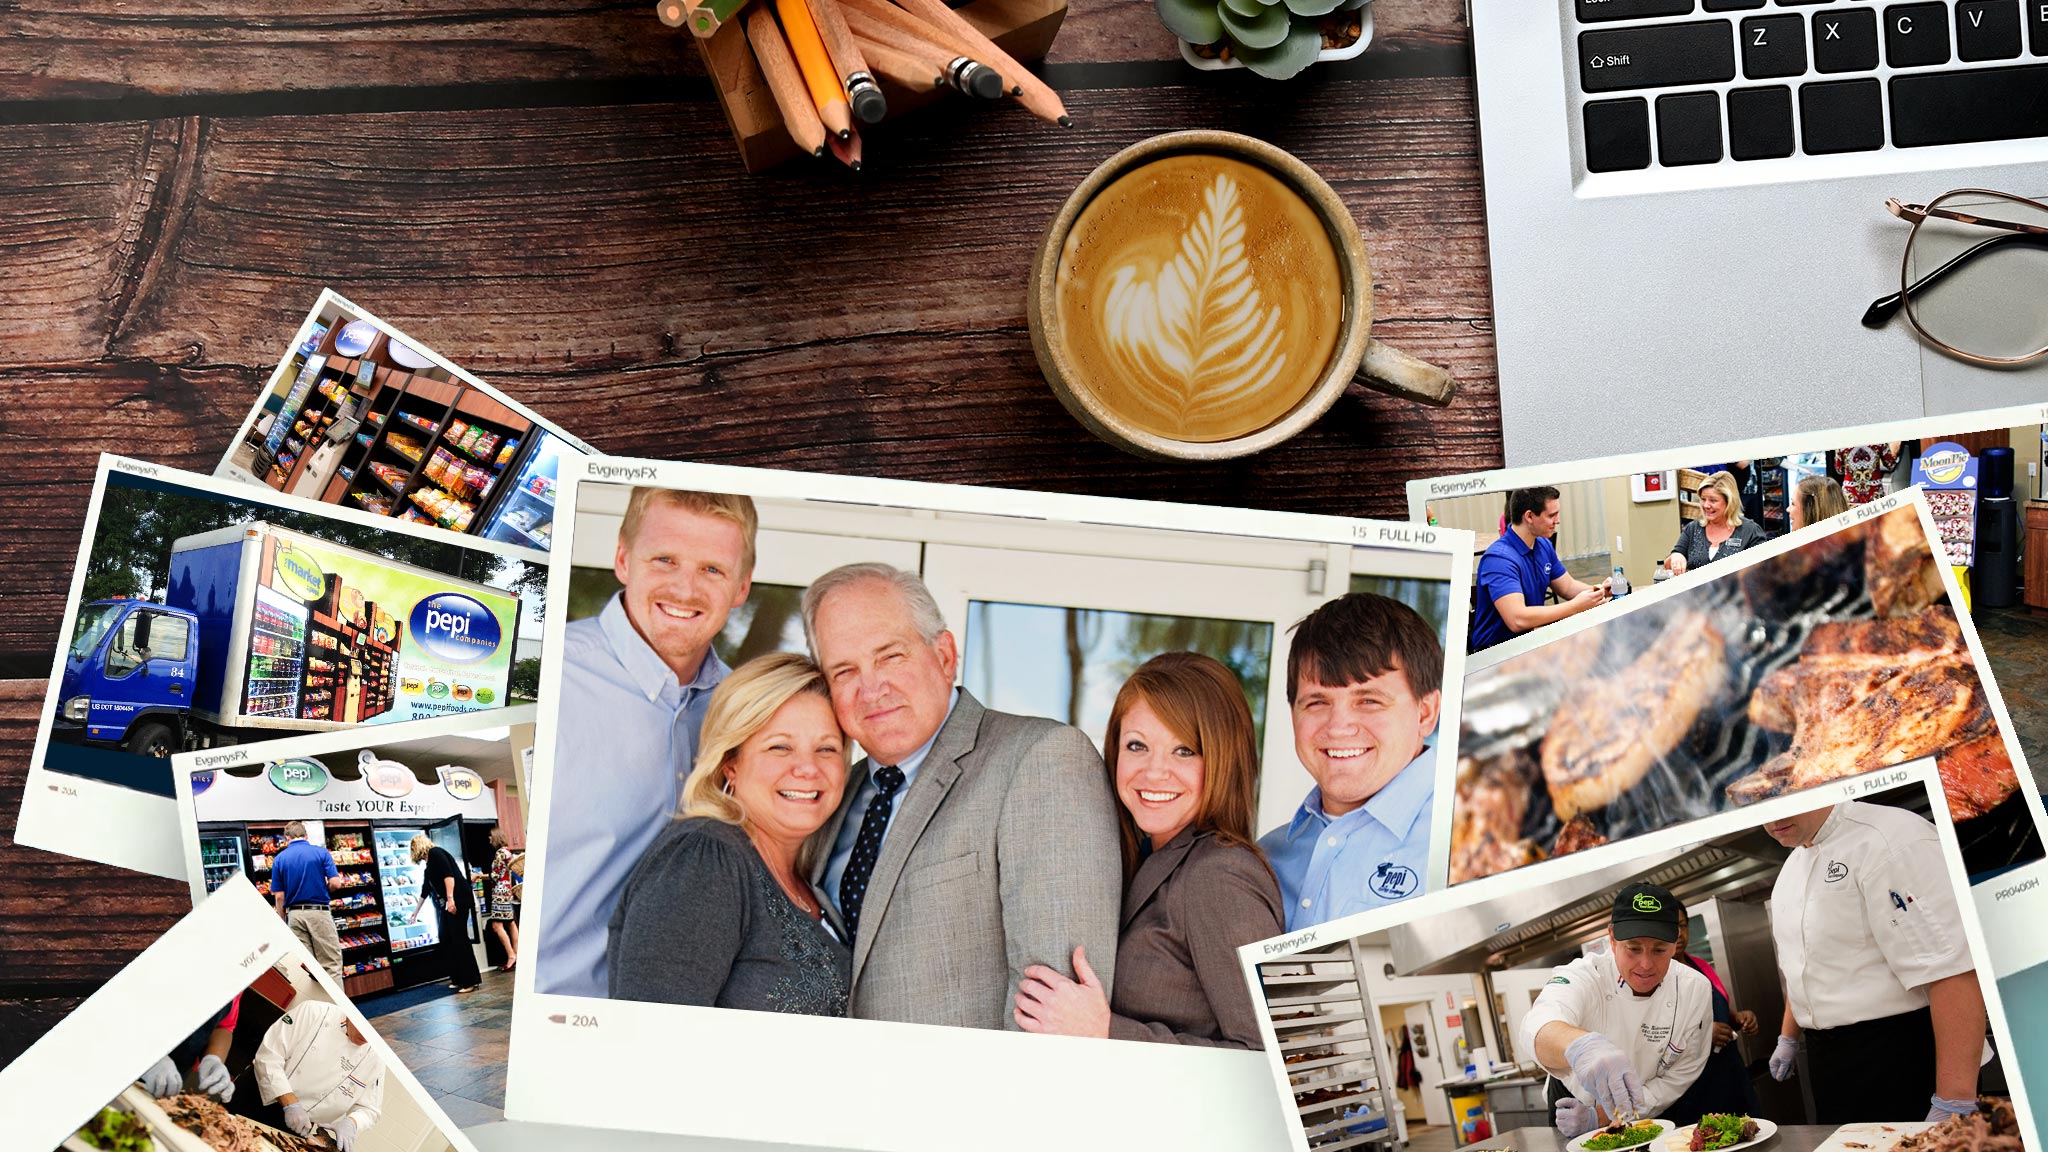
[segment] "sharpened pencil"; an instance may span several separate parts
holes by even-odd
[[[928,25],[892,6],[882,4],[896,13],[892,19],[862,7],[848,7],[847,14],[856,34],[866,40],[891,46],[920,60],[933,62],[940,81],[963,92],[987,99],[999,98],[1004,92],[1001,76],[981,62],[958,53]]]
[[[827,141],[834,156],[855,172],[861,171],[863,166],[861,155],[862,151],[860,134],[856,131],[850,134],[850,138],[843,141],[835,138]]]
[[[945,82],[943,71],[938,65],[896,47],[864,38],[858,33],[853,33],[865,57],[877,75],[903,88],[917,92],[930,91]]]
[[[745,18],[745,32],[792,138],[802,149],[819,158],[827,153],[827,132],[809,95],[799,69],[766,2],[754,6]]]
[[[829,57],[842,83],[854,115],[863,123],[872,124],[881,121],[886,113],[886,100],[877,83],[861,48],[856,42],[838,0],[808,0],[809,7]]]
[[[841,80],[835,74],[828,54],[805,0],[773,0],[783,31],[820,118],[826,128],[842,141],[848,139],[852,130],[851,112]]]
[[[1056,92],[1022,66],[941,0],[902,0],[902,7],[910,13],[934,25],[950,30],[954,36],[966,39],[968,47],[962,52],[997,70],[1019,98],[1019,102],[1036,115],[1065,127],[1073,123]]]
[[[877,26],[888,26],[903,34],[940,49],[935,55],[943,62],[964,56],[989,66],[987,57],[965,38],[950,28],[938,26],[886,0],[842,0],[842,7],[855,29],[867,28],[871,38],[880,39],[871,33]],[[1000,75],[997,81],[1007,87],[1009,82]],[[1002,69],[990,68],[1000,74]]]

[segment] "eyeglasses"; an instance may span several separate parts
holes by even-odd
[[[1990,366],[2023,364],[2048,354],[2048,205],[2015,195],[1979,189],[1950,190],[1924,206],[1887,200],[1886,210],[1912,224],[1901,265],[1900,291],[1873,302],[1861,321],[1866,327],[1881,328],[1903,309],[1907,321],[1921,337],[1959,359]]]

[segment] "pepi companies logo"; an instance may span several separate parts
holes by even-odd
[[[422,599],[414,605],[409,618],[410,635],[432,656],[456,665],[474,664],[488,658],[496,652],[503,639],[502,626],[493,612],[480,601],[458,592],[444,592]]]

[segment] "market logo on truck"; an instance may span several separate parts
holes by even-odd
[[[483,793],[483,781],[477,773],[467,768],[452,766],[444,766],[440,771],[444,785],[449,794],[459,800],[470,800],[478,798]]]
[[[325,575],[318,563],[310,554],[292,545],[281,543],[276,553],[273,566],[278,587],[303,602],[320,600],[325,590]]]
[[[503,638],[501,625],[493,612],[480,601],[461,593],[445,592],[420,600],[414,607],[409,618],[410,634],[428,654],[453,664],[472,664],[487,659],[497,651]]]
[[[316,760],[296,758],[281,761],[271,762],[267,765],[267,774],[272,785],[289,795],[304,796],[320,792],[326,787],[329,778],[326,768]]]

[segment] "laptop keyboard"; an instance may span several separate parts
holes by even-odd
[[[1591,173],[1763,161],[1793,157],[2048,137],[2048,0],[1924,0],[1889,4],[1874,0],[1574,0],[1585,164]]]

